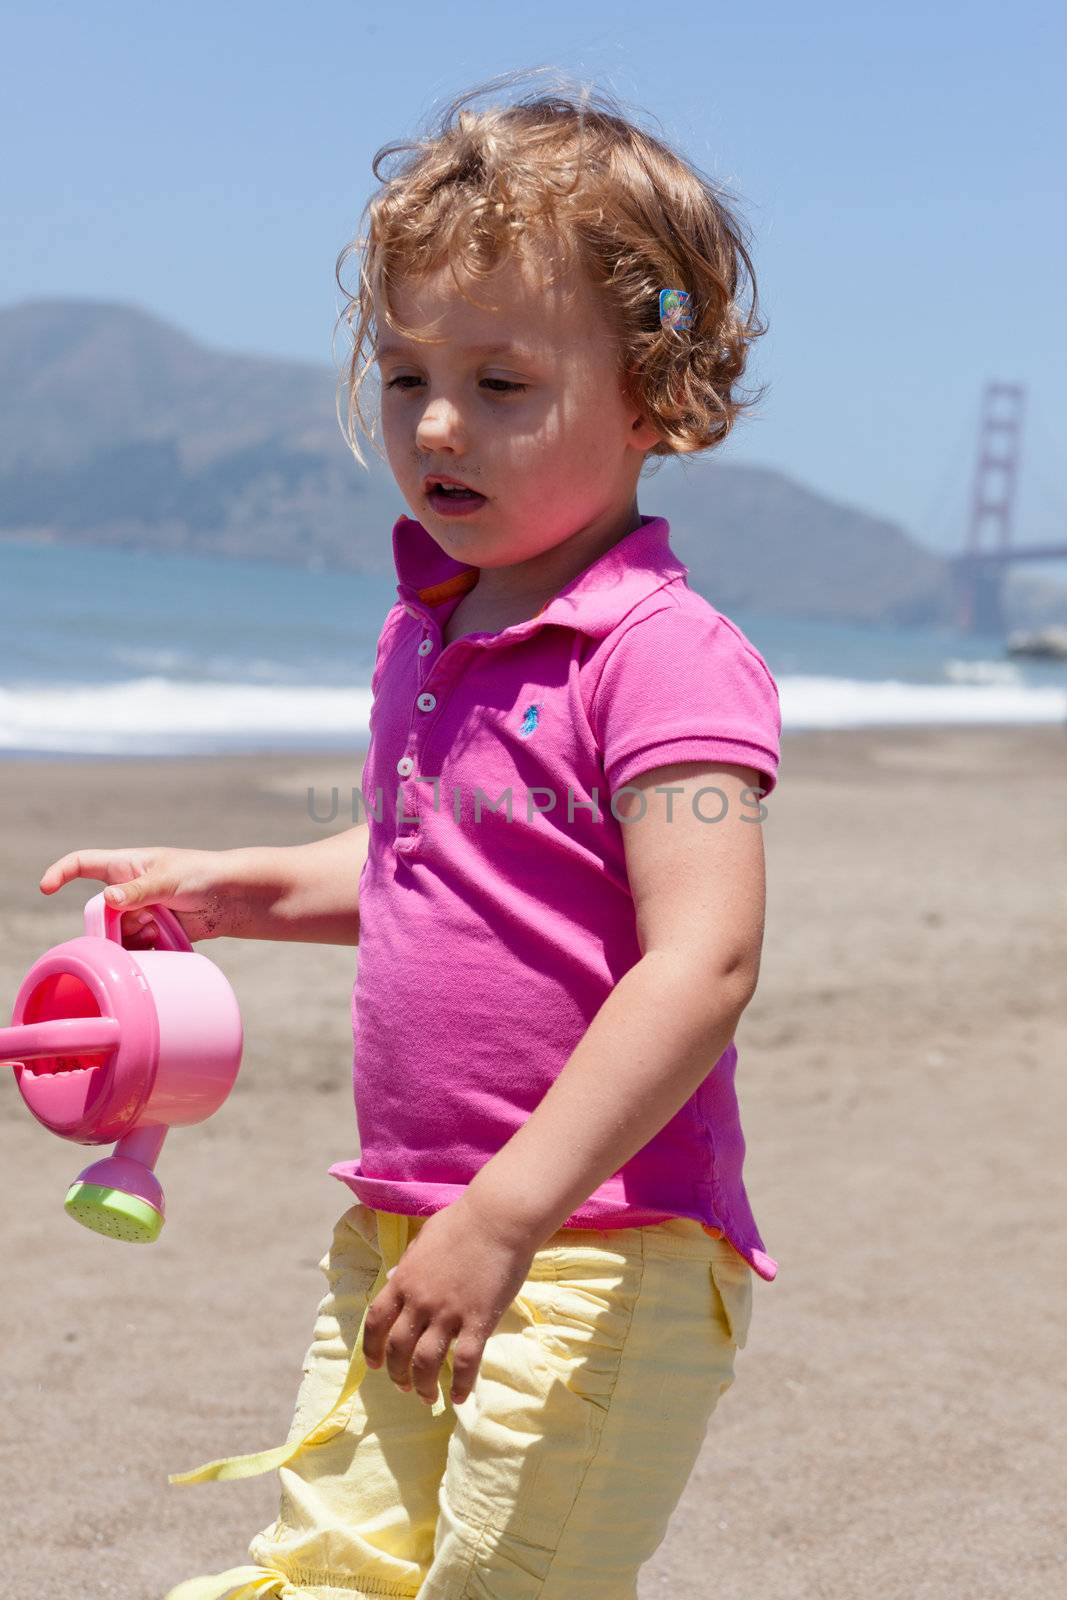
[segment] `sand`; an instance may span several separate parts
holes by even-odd
[[[1067,730],[973,728],[788,735],[767,823],[768,913],[760,987],[737,1032],[749,1193],[779,1279],[756,1284],[753,1330],[663,1546],[641,1572],[640,1600],[925,1600],[1052,1596],[1066,1584],[1062,1511],[1065,1206]],[[357,1153],[350,1087],[349,1000],[355,949],[220,939],[200,945],[228,975],[241,1002],[247,1043],[234,1094],[211,1122],[170,1134],[158,1167],[169,1202],[166,1228],[152,1247],[119,1244],[79,1228],[61,1209],[66,1186],[96,1152],[48,1136],[27,1113],[9,1074],[0,1078],[4,1186],[0,1496],[4,1509],[3,1600],[157,1600],[179,1579],[245,1562],[247,1540],[277,1512],[276,1479],[170,1487],[167,1473],[284,1441],[323,1282],[316,1266],[350,1194],[325,1169]],[[48,900],[36,887],[45,865],[75,846],[162,842],[204,846],[301,842],[349,824],[313,822],[306,798],[358,784],[358,757],[291,755],[172,761],[5,761],[0,766],[0,1009],[6,1022],[21,977],[44,948],[82,931],[81,907],[99,885],[80,881]]]

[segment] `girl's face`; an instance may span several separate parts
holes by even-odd
[[[383,440],[391,469],[412,514],[452,558],[487,569],[529,561],[578,534],[582,549],[612,542],[636,526],[636,486],[645,452],[659,437],[622,393],[616,370],[617,348],[592,288],[580,273],[547,286],[538,259],[525,254],[467,289],[486,309],[468,302],[456,289],[447,266],[421,280],[403,280],[391,296],[396,319],[443,342],[420,344],[402,340],[385,322],[376,304]],[[450,475],[486,497],[472,512],[449,516],[436,511],[428,499],[425,479],[435,473]]]

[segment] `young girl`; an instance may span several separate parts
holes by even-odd
[[[758,326],[735,299],[749,257],[723,198],[670,148],[590,97],[559,94],[471,112],[460,98],[373,197],[360,262],[348,399],[377,365],[387,459],[408,508],[391,530],[400,597],[382,626],[372,681],[371,741],[362,781],[368,820],[341,835],[294,848],[209,852],[157,847],[72,852],[45,872],[45,892],[78,875],[124,884],[124,934],[136,949],[138,907],[170,906],[192,937],[235,936],[359,942],[353,1013],[360,1159],[330,1168],[354,1194],[320,1265],[327,1279],[286,1444],[172,1477],[179,1484],[280,1470],[280,1515],[249,1544],[250,1565],[177,1584],[168,1600],[410,1596],[425,1600],[634,1600],[639,1570],[660,1544],[748,1332],[753,1276],[775,1277],[744,1191],[733,1035],[757,982],[765,907],[761,799],[776,786],[780,725],[776,686],[760,654],[733,623],[689,588],[664,519],[638,512],[637,485],[647,457],[697,453],[722,443],[742,407],[735,389]]]

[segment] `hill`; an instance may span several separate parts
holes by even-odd
[[[385,465],[365,446],[370,473],[353,460],[335,414],[336,371],[330,366],[211,349],[143,308],[114,302],[41,299],[0,308],[0,536],[268,559],[307,566],[389,574],[392,565],[387,531],[405,506]],[[670,517],[675,550],[690,567],[692,584],[722,608],[910,626],[949,621],[948,565],[896,524],[822,496],[778,471],[711,460],[666,461],[647,471],[641,487],[641,509]],[[1017,591],[1010,620],[1020,626],[1051,619],[1044,586]]]

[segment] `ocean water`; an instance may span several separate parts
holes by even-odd
[[[165,756],[310,748],[362,750],[368,738],[369,684],[379,629],[396,592],[393,579],[295,569],[274,563],[0,541],[0,599],[5,627],[0,672],[0,755],[30,754],[68,758],[107,755]],[[796,620],[728,609],[728,614],[763,654],[779,685],[784,730],[929,724],[1067,724],[1067,663],[1016,662],[1004,657],[1002,641],[933,630],[900,630]]]

